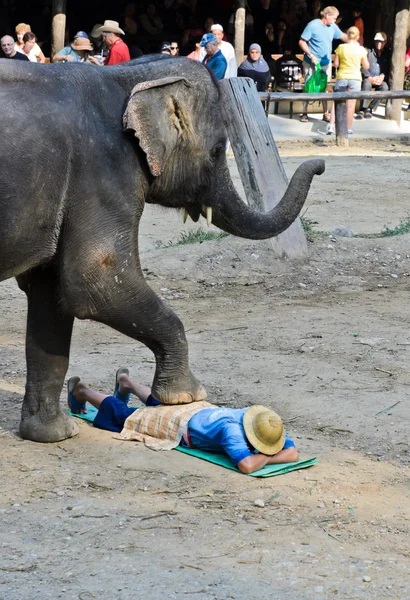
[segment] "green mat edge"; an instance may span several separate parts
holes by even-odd
[[[313,457],[308,459],[301,459],[296,462],[271,465],[267,465],[259,470],[249,474],[248,475],[255,477],[269,477],[284,474],[292,471],[310,467],[319,462],[318,457]],[[218,465],[242,474],[240,470],[232,464],[228,456],[206,452],[205,451],[178,446],[178,447],[174,449],[184,453]]]

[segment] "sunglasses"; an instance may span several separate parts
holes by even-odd
[[[171,46],[171,49],[174,50],[178,50],[179,48],[179,46]]]

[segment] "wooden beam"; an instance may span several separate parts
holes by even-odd
[[[53,0],[52,7],[52,33],[51,56],[52,57],[64,47],[65,38],[66,20],[66,0]]]
[[[235,17],[235,38],[234,40],[236,61],[238,66],[243,62],[243,58],[245,53],[244,49],[245,35],[245,31],[246,11],[244,7],[240,7],[236,10]]]
[[[391,61],[390,84],[389,86],[391,90],[402,90],[404,77],[407,33],[408,28],[410,0],[396,0],[395,13],[396,11],[395,22],[395,26],[393,42],[393,49]],[[387,102],[386,111],[386,119],[395,120],[399,125],[401,121],[401,108],[402,102],[398,100]]]
[[[349,145],[348,137],[347,120],[347,112],[346,101],[342,101],[335,104],[336,130],[336,146],[348,147]]]
[[[269,211],[277,205],[287,188],[288,182],[268,121],[266,117],[254,83],[250,78],[232,78],[219,81],[223,118],[233,150],[249,206],[254,209],[262,212]],[[306,238],[299,217],[287,230],[270,240],[275,254],[281,258],[284,254],[293,259],[306,259],[308,255]]]

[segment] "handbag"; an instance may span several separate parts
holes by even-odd
[[[321,93],[326,91],[327,85],[327,75],[321,68],[320,64],[318,62],[316,65],[316,69],[311,76],[306,80],[304,87],[304,91],[308,93]]]

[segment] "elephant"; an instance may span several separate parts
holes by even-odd
[[[222,120],[218,86],[208,68],[189,59],[154,55],[113,67],[72,64],[41,65],[0,59],[0,128],[2,139],[0,154],[0,202],[2,233],[0,240],[0,281],[15,276],[28,301],[26,340],[27,377],[19,432],[23,438],[39,442],[55,442],[77,434],[78,426],[60,406],[59,399],[67,370],[74,318],[99,321],[145,344],[154,353],[156,364],[151,393],[163,403],[186,403],[206,398],[205,388],[191,372],[188,357],[188,346],[182,322],[147,285],[141,269],[138,246],[139,223],[145,202],[186,211],[195,222],[202,216],[229,234],[252,239],[263,239],[278,235],[296,219],[306,198],[313,176],[324,171],[324,161],[310,160],[299,166],[279,204],[268,213],[255,212],[240,199],[229,176],[226,160],[227,133]]]

